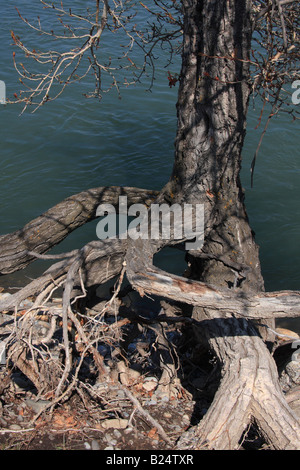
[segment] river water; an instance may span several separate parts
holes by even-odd
[[[86,80],[82,85],[70,87],[59,99],[42,107],[34,115],[30,111],[20,115],[22,109],[16,105],[0,106],[1,150],[0,193],[0,234],[12,232],[60,201],[70,195],[92,187],[118,185],[160,189],[168,179],[172,168],[176,125],[176,111],[177,87],[168,88],[167,71],[178,72],[179,59],[165,70],[162,57],[156,64],[156,80],[151,92],[147,91],[149,81],[123,90],[121,100],[115,91],[105,94],[101,102],[83,97],[89,82],[92,91],[93,83]],[[263,127],[256,129],[260,108],[258,104],[255,110],[250,106],[246,141],[243,153],[242,181],[246,191],[246,201],[249,218],[260,248],[262,268],[267,290],[300,289],[300,209],[299,121],[294,123],[288,115],[282,115],[273,120],[263,141],[255,168],[254,187],[250,187],[250,165]],[[0,79],[6,83],[6,94],[9,99],[21,88],[13,66],[10,30],[18,33],[24,42],[40,45],[45,39],[36,36],[20,21],[14,5],[18,6],[30,18],[46,14],[40,9],[38,0],[27,1],[18,0],[1,4],[0,57]],[[59,252],[81,246],[97,236],[93,222],[72,234],[52,251]],[[23,284],[25,277],[34,277],[48,264],[38,261],[24,271],[0,278],[0,285],[6,288]],[[174,257],[174,250],[163,252],[160,264],[173,272],[182,272],[183,259]],[[279,322],[300,333],[300,319]],[[80,2],[72,1],[73,9]],[[26,61],[21,55],[18,61]]]

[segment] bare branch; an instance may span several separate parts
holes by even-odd
[[[79,82],[89,74],[93,73],[95,80],[95,89],[93,93],[85,93],[85,96],[101,98],[103,92],[107,91],[114,87],[120,95],[120,86],[136,83],[145,73],[149,66],[152,70],[151,87],[153,82],[155,55],[154,51],[161,45],[168,45],[171,58],[176,48],[172,45],[172,41],[181,36],[181,27],[178,19],[180,10],[175,1],[171,2],[168,9],[163,3],[155,2],[155,7],[164,13],[154,13],[149,9],[149,14],[154,16],[157,21],[151,25],[147,25],[144,30],[138,28],[133,19],[140,8],[148,12],[148,8],[135,4],[130,6],[120,0],[113,1],[113,8],[107,0],[95,0],[95,7],[93,12],[87,11],[83,16],[72,9],[67,10],[62,6],[40,0],[44,8],[57,15],[58,23],[62,33],[51,30],[45,30],[38,16],[37,24],[30,22],[17,10],[20,19],[30,28],[40,35],[64,44],[67,40],[71,45],[68,51],[62,51],[49,49],[45,52],[27,47],[15,33],[11,32],[14,43],[27,57],[37,63],[41,70],[46,67],[46,72],[32,72],[22,64],[17,63],[14,52],[13,56],[15,69],[20,76],[20,82],[26,87],[15,95],[16,101],[8,100],[9,103],[24,103],[23,112],[31,105],[35,106],[33,112],[47,102],[57,99],[69,84]],[[120,46],[121,53],[103,59],[104,53],[99,54],[100,46],[100,40],[105,30],[109,42],[109,35],[118,33],[121,41],[125,37],[129,43]],[[140,66],[129,57],[136,44],[142,51],[142,57]],[[127,70],[131,70],[132,80],[124,76],[122,84],[119,79]],[[102,75],[109,78],[103,86]]]

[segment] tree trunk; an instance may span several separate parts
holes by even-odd
[[[246,120],[249,96],[249,55],[251,48],[252,29],[251,18],[251,0],[239,1],[183,1],[185,17],[183,62],[178,105],[178,128],[175,163],[173,173],[173,193],[177,187],[180,194],[205,203],[205,240],[202,252],[216,257],[197,257],[197,252],[188,256],[192,276],[216,287],[227,287],[237,292],[259,292],[265,289],[260,267],[258,250],[248,220],[244,204],[244,196],[240,181],[241,155],[246,129]],[[268,440],[275,446],[289,447],[289,427],[283,428],[284,442],[278,442],[279,430],[282,423],[289,422],[293,430],[290,434],[293,448],[299,447],[299,430],[294,417],[289,421],[287,408],[281,393],[273,361],[266,351],[259,355],[263,345],[257,337],[248,338],[244,336],[251,325],[241,331],[237,326],[228,332],[225,324],[214,319],[212,314],[209,330],[214,338],[209,342],[222,363],[223,379],[218,393],[209,412],[200,425],[197,433],[200,441],[204,438],[209,448],[236,448],[243,429],[254,409],[250,407],[250,402],[260,404],[260,417],[256,406],[255,420],[265,423],[272,417],[274,433],[271,439],[270,430],[263,427]],[[234,262],[249,266],[246,275],[241,275],[221,261],[222,256]],[[209,310],[195,307],[193,315],[194,320],[208,314]],[[268,378],[277,391],[271,396],[268,387]],[[254,360],[251,348],[261,360],[263,366]],[[230,399],[226,406],[225,391],[230,390]],[[262,334],[265,340],[273,339],[273,334]],[[254,392],[258,381],[261,386],[260,393]],[[270,402],[279,415],[271,414]],[[262,322],[274,327],[274,320],[267,321]],[[261,308],[261,318],[265,314]]]
[[[300,448],[299,435],[300,429],[297,418],[287,404],[278,383],[278,375],[276,366],[266,347],[250,324],[244,320],[235,318],[227,319],[218,318],[205,320],[199,324],[201,331],[204,331],[210,345],[216,354],[222,366],[222,378],[212,404],[196,430],[191,431],[192,436],[186,435],[176,444],[179,449],[202,449],[237,450],[241,444],[241,438],[253,419],[266,442],[271,448],[285,450]]]
[[[298,418],[290,409],[280,388],[276,365],[265,344],[252,324],[244,318],[237,318],[229,312],[235,301],[232,290],[227,289],[228,301],[228,310],[222,300],[219,291],[206,284],[189,280],[165,273],[154,267],[152,263],[153,253],[153,243],[140,240],[135,241],[129,240],[126,259],[127,265],[127,276],[130,282],[142,296],[148,293],[205,307],[199,309],[195,308],[192,316],[196,330],[200,330],[200,335],[207,338],[209,346],[215,353],[222,369],[222,379],[208,412],[198,425],[180,439],[177,445],[177,449],[211,449],[218,450],[239,448],[242,435],[251,422],[255,421],[269,446],[274,449],[300,449],[300,424]],[[269,316],[273,315],[274,305],[280,301],[280,296],[262,293],[255,296],[249,293],[241,296],[248,307],[233,309],[234,313],[243,317],[251,302],[251,295],[254,309],[258,308],[258,299],[263,297],[265,305],[269,304]],[[279,307],[277,311],[283,313],[291,302],[287,299],[287,304]],[[297,311],[298,299],[294,306]],[[259,316],[259,308],[255,311]]]
[[[251,1],[232,2],[234,1],[207,1],[182,1],[184,8],[184,26],[183,57],[178,104],[178,127],[175,154],[175,162],[169,191],[180,201],[205,204],[205,241],[203,252],[225,257],[250,267],[246,278],[237,280],[243,283],[243,290],[263,290],[263,284],[258,253],[245,209],[243,192],[240,181],[241,155],[246,129],[246,119],[250,89],[248,84],[249,74],[248,54],[251,49]],[[237,281],[235,273],[221,262],[214,259],[195,258],[196,252],[189,258],[195,278],[218,286],[233,287]]]
[[[258,248],[248,221],[240,179],[241,155],[245,134],[249,92],[249,55],[252,35],[250,1],[216,0],[211,1],[183,0],[184,22],[183,57],[177,110],[178,114],[178,127],[175,150],[175,162],[171,179],[163,190],[164,198],[169,202],[204,204],[205,212],[205,241],[201,253],[190,252],[188,256],[191,277],[203,283],[194,283],[163,273],[152,266],[152,258],[158,245],[152,242],[129,243],[127,255],[127,274],[130,281],[141,293],[146,292],[188,302],[199,306],[195,306],[192,317],[206,336],[222,367],[222,381],[209,411],[194,431],[196,438],[184,445],[185,436],[178,444],[178,448],[236,449],[243,433],[253,418],[257,422],[267,442],[274,448],[300,448],[300,427],[297,417],[291,412],[280,390],[275,363],[253,325],[246,320],[239,321],[231,316],[239,311],[242,316],[249,312],[247,299],[263,298],[264,285],[260,267]],[[264,318],[265,311],[262,304],[256,303],[257,313],[260,318]],[[221,291],[228,296],[228,310],[218,295]],[[234,304],[237,299],[246,301],[245,308],[235,309]],[[273,328],[272,300],[269,304],[271,321]],[[232,266],[246,266],[247,270],[235,270]],[[214,306],[211,310],[209,303],[212,297]],[[209,323],[198,321],[209,317]]]

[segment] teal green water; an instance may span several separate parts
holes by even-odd
[[[86,90],[83,85],[70,88],[60,99],[41,108],[34,114],[27,113],[20,116],[21,107],[0,105],[1,151],[0,193],[0,234],[12,232],[71,194],[93,187],[108,185],[126,185],[159,189],[168,179],[172,168],[176,125],[176,110],[177,88],[168,88],[167,71],[160,59],[156,65],[156,79],[152,93],[146,91],[147,83],[123,90],[121,101],[115,92],[106,94],[101,102],[85,99],[82,95]],[[250,166],[262,129],[255,130],[260,109],[249,111],[247,136],[244,148],[242,178],[246,193],[246,202],[250,221],[260,247],[262,267],[267,290],[300,289],[300,209],[299,122],[293,122],[286,114],[275,119],[271,124],[261,147],[255,170],[254,187],[250,188]],[[8,98],[19,89],[17,76],[13,67],[10,29],[24,31],[25,38],[34,43],[33,35],[21,25],[13,6],[8,1],[1,6],[0,79],[6,82]],[[59,252],[83,245],[96,236],[95,224],[91,223],[72,234],[54,250]],[[48,263],[37,262],[24,272],[0,278],[0,285],[7,287],[24,283],[24,276],[35,277]],[[174,251],[170,250],[163,254],[161,262],[173,272],[182,270],[183,261],[174,256]],[[28,17],[39,14],[38,1],[25,2],[18,0],[13,3],[26,9]],[[287,322],[296,330],[300,331],[299,319]],[[177,71],[178,62],[170,66],[173,72]]]

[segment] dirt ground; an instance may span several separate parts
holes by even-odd
[[[130,391],[138,401],[145,412],[144,417],[129,399],[116,394],[117,387],[111,384],[102,398],[102,403],[92,400],[88,400],[88,395],[74,393],[72,397],[62,404],[52,409],[44,410],[36,420],[38,407],[43,405],[44,401],[36,398],[33,392],[16,384],[24,379],[17,374],[16,382],[11,381],[1,397],[0,418],[0,450],[156,450],[170,450],[170,443],[175,443],[180,436],[191,424],[196,422],[202,411],[189,394],[182,391],[177,397],[168,401],[154,399],[153,393],[144,389],[144,377],[129,387]],[[169,438],[170,442],[166,442],[159,429],[155,426],[155,422],[159,424]],[[150,423],[147,413],[154,421]]]
[[[99,382],[98,374],[94,374],[88,355],[77,384],[67,398],[53,406],[55,392],[46,396],[38,396],[37,391],[28,378],[15,368],[10,368],[5,365],[0,366],[0,450],[66,450],[149,451],[158,452],[174,450],[178,439],[188,430],[197,424],[208,410],[219,384],[219,368],[216,360],[209,351],[203,351],[189,330],[182,337],[182,330],[176,327],[169,331],[170,344],[176,344],[178,348],[171,351],[176,363],[176,375],[169,393],[163,393],[159,383],[161,375],[161,365],[158,353],[158,346],[152,336],[154,331],[149,330],[136,338],[127,347],[128,356],[124,361],[120,355],[113,360],[112,355],[107,343],[103,344],[100,349],[107,359],[106,363],[108,372],[104,382]],[[241,439],[240,448],[248,450],[259,450],[268,448],[252,424]],[[293,398],[300,416],[300,384],[286,375],[282,384],[285,392],[289,392],[291,385],[296,386]],[[293,351],[288,347],[287,351],[278,357],[281,361],[281,369]],[[299,365],[298,369],[293,371],[294,376],[299,380]]]
[[[177,397],[167,401],[155,398],[155,393],[144,389],[144,377],[127,387],[133,397],[137,400],[145,414],[141,413],[139,408],[126,396],[120,396],[120,388],[112,383],[108,387],[106,392],[100,400],[90,399],[86,393],[75,393],[64,403],[41,412],[43,405],[48,405],[51,401],[38,400],[33,391],[27,390],[16,383],[21,382],[20,374],[15,375],[19,375],[14,383],[9,377],[9,384],[2,395],[0,405],[0,450],[73,450],[148,451],[167,451],[175,448],[176,442],[182,434],[199,421],[210,404],[207,396],[199,397],[195,400],[188,391],[182,388]],[[259,450],[268,448],[255,430],[250,428],[241,443],[241,450]],[[5,380],[5,375],[2,371],[1,381]]]
[[[199,375],[190,382],[199,389],[189,390],[177,385],[177,396],[169,399],[155,395],[155,390],[149,390],[155,382],[153,377],[141,375],[131,381],[125,389],[129,391],[131,399],[124,393],[124,386],[112,381],[108,383],[105,390],[99,390],[99,399],[91,397],[89,388],[74,392],[69,399],[51,409],[51,400],[39,399],[27,379],[19,371],[9,375],[2,369],[0,380],[4,390],[0,398],[0,450],[78,450],[143,451],[167,451],[175,448],[176,442],[185,431],[197,424],[208,408],[214,392],[210,387],[204,393],[199,387],[207,379],[207,375]],[[255,432],[250,430],[241,445],[241,449],[263,448],[263,442]],[[43,406],[49,406],[43,412]]]

